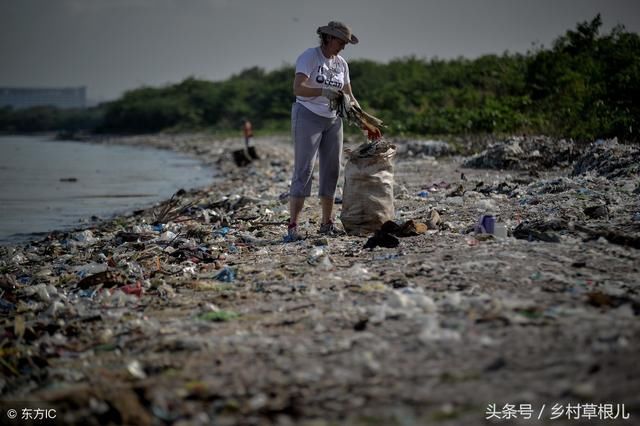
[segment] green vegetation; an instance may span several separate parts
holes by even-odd
[[[63,130],[68,132],[89,131],[95,130],[103,121],[104,112],[102,107],[89,108],[83,109],[60,109],[48,106],[42,106],[25,109],[15,110],[8,107],[0,107],[0,132],[17,133],[45,132],[55,130]]]
[[[599,14],[592,21],[582,23],[557,39],[550,49],[539,48],[526,54],[487,55],[476,59],[426,60],[413,57],[398,59],[385,64],[364,60],[350,61],[353,89],[365,109],[383,119],[389,126],[385,132],[392,135],[417,134],[539,133],[582,140],[616,136],[625,141],[637,141],[640,116],[640,36],[618,27],[603,36],[599,31],[602,23]],[[189,78],[178,84],[162,87],[146,87],[127,92],[119,99],[91,110],[70,112],[44,108],[16,111],[0,109],[0,131],[81,130],[114,133],[137,133],[207,129],[219,131],[239,130],[244,116],[252,120],[255,129],[266,131],[288,131],[292,96],[293,68],[289,66],[269,72],[257,67],[245,70],[223,82],[213,82]]]

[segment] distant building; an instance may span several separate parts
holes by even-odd
[[[0,107],[4,107],[9,106],[18,109],[28,108],[36,106],[52,106],[60,108],[86,108],[86,87],[54,88],[31,88],[25,87],[21,88],[11,87],[0,87]]]

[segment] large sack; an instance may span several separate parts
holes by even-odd
[[[394,218],[393,171],[393,162],[396,152],[396,147],[386,142],[376,142],[362,145],[354,151],[346,150],[347,163],[345,167],[344,176],[342,210],[340,218],[345,231],[350,234],[361,235],[372,233],[379,229],[385,222]]]

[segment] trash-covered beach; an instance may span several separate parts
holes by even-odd
[[[395,236],[370,241],[373,235],[328,237],[317,235],[319,207],[315,201],[308,202],[303,213],[303,241],[283,244],[288,214],[287,193],[292,164],[292,149],[287,136],[255,139],[257,158],[239,168],[232,154],[243,146],[240,140],[217,140],[205,135],[152,135],[102,141],[174,149],[195,155],[218,172],[214,185],[202,191],[181,191],[161,205],[72,232],[52,232],[42,241],[0,248],[0,398],[2,410],[50,407],[56,410],[56,421],[66,424],[187,425],[382,425],[547,422],[554,424],[598,423],[606,415],[632,423],[640,416],[640,371],[637,367],[640,339],[640,147],[599,140],[589,145],[541,137],[515,137],[495,141],[473,157],[456,155],[456,148],[442,141],[395,140]],[[493,233],[484,228],[483,216],[492,216]]]

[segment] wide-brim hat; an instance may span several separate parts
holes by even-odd
[[[341,22],[331,21],[326,26],[322,26],[317,29],[317,34],[326,34],[337,37],[349,43],[353,44],[357,44],[360,40],[352,33],[351,29]]]

